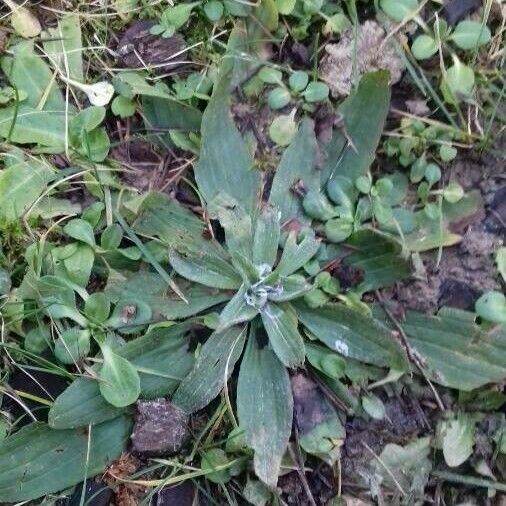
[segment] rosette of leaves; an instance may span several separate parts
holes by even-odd
[[[159,209],[133,225],[141,228],[141,233],[157,236],[168,243],[170,263],[179,276],[229,295],[229,301],[221,307],[214,331],[201,348],[192,371],[181,383],[172,400],[188,412],[194,412],[204,407],[220,394],[238,363],[237,408],[240,429],[244,432],[246,445],[254,451],[254,466],[257,476],[271,488],[275,487],[281,464],[291,433],[293,401],[288,372],[303,365],[306,357],[306,335],[319,340],[343,356],[405,371],[406,360],[403,352],[385,327],[373,319],[365,306],[361,311],[336,303],[311,308],[303,298],[314,288],[304,267],[319,253],[321,245],[293,188],[300,185],[309,190],[320,188],[322,174],[317,168],[317,145],[312,120],[303,120],[295,138],[283,154],[269,192],[264,191],[261,173],[253,168],[253,159],[229,113],[228,68],[223,68],[203,118],[201,155],[195,173],[198,189],[206,204],[207,213],[224,231],[224,244],[212,239],[202,242],[202,230],[194,240],[186,234],[180,237],[169,234]]]

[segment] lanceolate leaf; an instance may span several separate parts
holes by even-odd
[[[32,109],[44,106],[43,110],[65,112],[65,101],[62,94],[53,78],[53,73],[48,65],[44,62],[43,58],[34,52],[34,41],[24,41],[8,49],[13,53],[12,56],[4,56],[0,61],[2,69],[12,85],[17,88],[26,92],[27,96],[24,105]],[[64,119],[56,117],[53,120],[58,120],[61,124],[62,129],[64,129]]]
[[[374,159],[377,148],[389,108],[390,98],[390,89],[388,85],[389,74],[386,70],[366,74],[361,78],[357,91],[343,102],[339,108],[339,112],[344,116],[345,127],[347,136],[351,139],[353,146],[348,145],[342,157],[337,158],[337,163],[332,171],[331,177],[340,175],[348,177],[354,180],[366,173]]]
[[[159,193],[151,193],[146,195],[140,206],[137,217],[132,225],[132,229],[138,234],[142,235],[158,237],[164,244],[174,247],[181,244],[186,245],[190,242],[193,244],[204,244],[210,241],[206,241],[203,236],[206,226],[203,220],[181,205],[177,200],[168,198],[166,195]]]
[[[229,74],[222,72],[210,102],[204,113],[202,121],[202,142],[200,158],[195,171],[195,175],[199,189],[208,204],[221,192],[229,195],[242,205],[251,216],[255,213],[257,208],[261,189],[261,177],[260,172],[254,169],[252,157],[247,147],[231,117],[229,109]]]
[[[126,358],[135,366],[150,372],[139,371],[141,392],[140,397],[146,399],[152,399],[171,394],[179,383],[180,379],[184,378],[193,365],[193,354],[189,352],[187,340],[184,335],[191,327],[191,321],[169,327],[157,329],[140,338],[134,340],[115,350],[117,354]],[[117,408],[108,403],[101,395],[97,380],[85,378],[78,378],[58,397],[49,412],[49,425],[56,429],[74,428],[91,424],[96,424],[115,417],[124,412],[125,408]]]
[[[276,268],[276,272],[282,276],[288,276],[296,271],[309,261],[316,253],[320,245],[320,241],[313,236],[309,235],[305,236],[298,244],[296,233],[293,232],[289,234],[285,244],[281,258]]]
[[[255,265],[267,265],[272,266],[276,259],[278,249],[280,234],[280,213],[276,207],[265,205],[262,209],[257,219],[253,241],[253,255],[252,260]]]
[[[63,151],[65,143],[65,114],[63,110],[47,110],[41,111],[22,105],[18,110],[16,118],[15,113],[14,106],[0,109],[0,137],[8,139],[10,133],[10,139],[13,143],[24,144],[36,144],[51,148],[58,152]],[[15,118],[14,128],[10,131]]]
[[[269,202],[277,207],[281,213],[281,225],[295,217],[300,221],[308,221],[304,214],[301,202],[302,199],[293,192],[294,185],[302,183],[305,190],[320,189],[319,173],[316,169],[316,159],[317,147],[313,122],[306,118],[302,123],[297,134],[288,148],[284,152],[274,178],[269,198]]]
[[[229,327],[233,326],[233,325],[252,320],[258,313],[258,309],[246,302],[246,296],[248,287],[245,283],[241,287],[220,313],[218,330],[222,331]]]
[[[261,315],[263,324],[268,335],[271,346],[281,362],[288,367],[297,367],[303,364],[305,356],[304,342],[298,330],[298,324],[297,317],[291,307],[287,304],[282,305],[280,304],[268,303],[261,309]]]
[[[329,304],[317,309],[311,309],[303,302],[296,300],[293,304],[299,319],[307,329],[330,348],[345,356],[376,365],[394,368],[398,370],[407,370],[408,366],[405,354],[401,347],[395,340],[391,332],[377,321],[361,312],[351,309],[341,304]]]
[[[186,411],[191,413],[203,408],[219,394],[233,371],[234,367],[242,352],[246,335],[246,325],[231,327],[223,332],[214,332],[202,347],[194,367],[188,376],[184,379],[174,395],[173,402]]]
[[[8,167],[0,171],[0,220],[4,219],[8,221],[12,221],[21,217],[24,211],[35,202],[45,189],[48,183],[53,177],[53,173],[51,167],[37,160],[29,161],[25,160],[21,152],[16,150],[4,155],[5,161],[16,161],[13,163],[9,163]]]
[[[93,476],[102,471],[125,450],[128,437],[131,430],[131,423],[129,418],[123,416],[91,428],[91,432],[84,430],[54,430],[41,423],[35,423],[24,427],[0,443],[0,502],[5,503],[9,502],[27,501],[68,488],[83,480],[83,478]]]
[[[198,131],[200,128],[202,116],[201,112],[196,108],[165,98],[144,96],[142,102],[142,108],[147,124],[148,129],[168,131],[170,129],[185,131]]]
[[[234,268],[220,257],[213,255],[211,251],[179,252],[173,249],[169,253],[170,262],[175,271],[183,277],[190,280],[213,288],[228,289],[238,288],[241,284],[241,278]]]
[[[115,303],[122,299],[140,298],[151,307],[154,319],[164,318],[170,320],[185,318],[196,314],[206,309],[229,299],[230,295],[224,292],[201,285],[186,282],[181,279],[175,280],[183,292],[188,302],[188,304],[171,291],[167,292],[167,284],[158,274],[150,272],[137,272],[127,279],[112,280],[110,279],[105,291],[110,298]]]
[[[474,314],[454,309],[444,308],[435,316],[425,315],[413,312],[408,313],[403,327],[407,334],[412,345],[428,363],[427,372],[434,381],[446,386],[466,391],[472,390],[491,382],[500,382],[506,378],[506,329],[502,326],[498,326],[486,331],[474,323]]]
[[[254,451],[254,466],[256,475],[272,489],[276,486],[282,457],[286,449],[290,436],[292,423],[293,399],[287,370],[272,351],[266,347],[260,350],[256,342],[256,338],[253,334],[249,340],[247,349],[240,368],[237,391],[237,407],[240,427],[245,431],[246,442]]]

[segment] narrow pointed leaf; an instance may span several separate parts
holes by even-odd
[[[218,331],[222,331],[234,325],[252,320],[258,313],[258,309],[247,303],[245,298],[248,288],[247,284],[243,284],[239,290],[223,309],[220,314],[219,321]]]
[[[349,308],[341,304],[329,304],[317,309],[311,309],[303,302],[295,300],[294,305],[298,318],[307,329],[330,348],[345,356],[376,365],[394,368],[400,370],[406,370],[408,366],[406,357],[404,352],[390,331],[374,319],[358,311]]]
[[[320,189],[320,182],[319,173],[316,167],[317,144],[314,132],[314,123],[306,118],[302,123],[298,132],[288,148],[284,152],[274,178],[269,198],[269,202],[277,207],[280,211],[282,224],[294,218],[305,222],[309,221],[305,216],[300,197],[293,192],[294,186],[302,183],[305,190]]]
[[[295,313],[291,307],[287,304],[283,305],[279,304],[268,303],[261,309],[261,317],[271,345],[274,351],[282,363],[288,367],[297,367],[303,364],[305,356],[305,351],[303,339],[298,330],[298,321]]]
[[[277,273],[282,276],[287,276],[295,272],[309,261],[316,253],[320,245],[320,241],[313,236],[307,235],[301,242],[297,244],[296,232],[293,232],[289,234],[285,244],[281,258],[276,268]]]
[[[276,207],[266,205],[262,209],[257,219],[253,241],[253,263],[256,265],[263,265],[273,266],[276,260],[280,236],[280,214]]]
[[[177,284],[182,290],[188,302],[183,301],[176,293],[167,290],[167,283],[156,273],[142,271],[135,273],[128,278],[110,279],[104,292],[110,297],[112,302],[117,303],[120,299],[140,298],[148,304],[153,312],[153,318],[171,320],[189,317],[217,304],[229,300],[230,295],[225,292],[198,284],[191,283],[181,278],[177,278]]]
[[[342,156],[338,158],[337,162],[332,171],[330,179],[335,175],[345,176],[354,180],[360,176],[365,175],[374,159],[376,151],[383,129],[390,103],[389,73],[385,71],[369,72],[361,78],[357,90],[341,104],[338,110],[343,116],[347,136],[351,139],[353,146],[348,144]]]
[[[30,424],[4,440],[0,446],[0,502],[4,504],[21,501],[27,501],[68,488],[80,482],[85,478],[94,476],[102,471],[126,449],[126,444],[131,431],[131,422],[128,417],[122,416],[92,428],[90,433],[84,430],[54,430],[41,423]]]
[[[313,286],[305,280],[303,276],[295,274],[285,277],[280,277],[279,281],[281,288],[280,293],[275,292],[269,295],[269,300],[276,302],[287,302],[300,297],[312,290]]]
[[[181,252],[171,249],[169,252],[169,259],[172,266],[179,275],[189,280],[212,288],[229,289],[239,288],[242,282],[240,277],[233,267],[220,257],[214,255],[209,251],[192,252],[190,251]]]
[[[201,128],[202,142],[199,161],[195,170],[195,176],[200,191],[206,202],[210,203],[219,193],[225,193],[233,198],[242,205],[248,214],[252,216],[256,211],[261,188],[261,175],[253,166],[253,160],[246,144],[232,119],[229,108],[230,97],[229,88],[229,73],[222,70],[219,80],[215,87],[213,95],[203,115]]]
[[[195,412],[209,404],[221,391],[232,373],[235,365],[243,350],[246,334],[246,325],[232,327],[222,332],[214,332],[208,339],[202,348],[193,369],[182,382],[172,398],[173,402],[189,413]]]
[[[293,398],[288,374],[284,366],[272,351],[266,347],[260,350],[256,342],[255,336],[250,336],[247,349],[240,368],[237,392],[237,408],[240,427],[245,431],[246,444],[254,450],[254,467],[256,475],[272,489],[276,486],[282,458],[287,446],[291,432],[293,409]]]
[[[435,316],[424,315],[414,312],[409,312],[403,327],[412,345],[428,363],[427,372],[434,381],[448,387],[469,391],[480,387],[488,383],[503,381],[506,377],[506,331],[504,326],[497,326],[487,331],[478,326],[474,321],[475,314],[454,309],[444,308]]]

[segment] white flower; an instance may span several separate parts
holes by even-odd
[[[84,92],[88,97],[91,104],[95,106],[104,106],[108,104],[114,95],[114,88],[112,84],[106,81],[102,81],[94,84],[86,84],[78,82],[61,75],[62,80],[63,80],[70,85]]]

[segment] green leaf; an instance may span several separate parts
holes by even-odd
[[[288,105],[291,99],[291,94],[286,88],[282,87],[276,87],[270,91],[267,99],[269,107],[273,110],[281,109]]]
[[[90,350],[90,332],[87,330],[83,330],[77,327],[73,327],[62,332],[58,339],[56,340],[54,350],[55,357],[61,362],[65,364],[74,364],[86,357]]]
[[[486,25],[481,23],[481,22],[469,20],[464,20],[459,22],[450,36],[449,39],[453,41],[460,49],[467,50],[471,50],[486,44],[491,40],[491,34],[489,29]]]
[[[418,0],[381,0],[380,5],[383,11],[391,18],[397,22],[402,22],[405,18],[413,16],[418,8]]]
[[[442,444],[443,454],[446,462],[449,467],[456,467],[462,464],[472,455],[473,451],[475,431],[475,420],[472,416],[464,414],[460,414],[457,418],[443,422],[441,430],[442,434]]]
[[[25,144],[36,144],[50,148],[51,152],[59,153],[64,151],[65,139],[65,112],[58,110],[46,110],[42,111],[21,105],[15,117],[15,110],[13,106],[0,109],[0,137],[7,139],[10,133],[10,139],[12,143]],[[10,131],[15,118],[14,128]]]
[[[447,88],[449,91],[450,95],[444,97],[450,101],[458,101],[464,98],[468,98],[472,93],[474,87],[475,79],[474,72],[472,68],[464,64],[455,56],[453,57],[454,62],[451,67],[447,69],[446,76],[443,80],[443,91]]]
[[[102,292],[96,292],[91,294],[85,302],[84,313],[89,318],[94,322],[100,323],[104,323],[107,319],[109,315],[110,311],[110,301],[108,297]]]
[[[102,345],[101,349],[104,361],[99,373],[99,386],[102,396],[111,404],[116,407],[124,407],[129,405],[136,401],[141,391],[139,374],[133,365],[128,360],[112,351],[108,345]]]
[[[309,103],[315,103],[323,101],[327,99],[329,94],[329,88],[326,83],[313,81],[314,82],[310,82],[303,93],[305,100]]]
[[[443,192],[443,196],[446,201],[450,203],[456,203],[460,201],[464,196],[464,191],[461,185],[455,181],[451,181],[444,189]]]
[[[176,30],[183,26],[188,20],[192,12],[195,7],[202,3],[198,0],[197,2],[187,3],[178,4],[173,7],[169,7],[163,11],[161,16],[160,21],[163,26],[171,26]]]
[[[223,15],[224,11],[224,6],[222,2],[216,0],[212,0],[205,3],[203,8],[205,13],[207,17],[210,21],[215,22],[221,19]]]
[[[195,169],[195,177],[200,191],[205,201],[209,203],[220,193],[224,193],[238,201],[248,214],[253,215],[256,211],[261,188],[261,175],[253,166],[253,159],[245,142],[242,138],[230,115],[229,106],[230,96],[229,89],[229,72],[222,68],[218,83],[215,85],[213,95],[203,115],[201,132],[203,136],[199,161]]]
[[[214,332],[203,345],[194,367],[182,382],[173,397],[172,401],[190,414],[206,406],[221,392],[233,371],[235,365],[242,353],[246,335],[246,325],[232,327],[222,332]]]
[[[81,83],[85,81],[83,70],[83,63],[82,58],[83,46],[81,38],[81,20],[78,14],[66,14],[59,20],[57,28],[49,28],[45,34],[44,49],[57,65],[60,70],[69,78]]]
[[[263,324],[268,335],[270,344],[272,348],[281,362],[288,367],[297,367],[303,364],[305,356],[304,342],[298,330],[298,323],[297,316],[289,304],[274,304],[269,302],[260,310]]]
[[[287,238],[280,261],[276,267],[275,272],[281,276],[287,276],[295,272],[307,263],[317,252],[320,246],[320,240],[316,239],[312,232],[305,235],[305,237],[297,244],[297,236],[296,232],[291,232]]]
[[[193,252],[187,251],[181,252],[171,249],[169,252],[169,259],[172,266],[177,273],[185,278],[212,288],[229,289],[235,289],[239,288],[242,282],[240,276],[232,266],[225,260],[221,257],[213,254],[213,251],[207,251]]]
[[[93,229],[89,222],[85,221],[86,220],[76,218],[69,221],[63,228],[63,232],[70,237],[79,241],[83,242],[93,248],[96,246],[95,241]]]
[[[281,71],[272,67],[268,66],[263,66],[258,73],[258,76],[262,82],[269,84],[281,84],[283,80],[283,75]]]
[[[125,97],[118,95],[113,100],[111,104],[111,110],[114,115],[124,119],[125,118],[130,117],[134,115],[136,110],[135,106],[135,102]]]
[[[200,130],[202,119],[202,113],[197,109],[188,105],[177,102],[173,99],[169,99],[161,97],[143,96],[142,101],[142,109],[146,125],[148,132],[159,130],[165,131],[192,132],[196,132]],[[166,142],[169,141],[167,134],[163,135],[158,133],[155,138],[163,138]]]
[[[140,298],[149,305],[153,313],[153,318],[158,319],[163,316],[167,320],[186,318],[229,299],[230,295],[224,292],[192,283],[188,283],[181,279],[176,280],[178,285],[183,291],[188,302],[183,301],[178,295],[171,291],[167,292],[167,284],[157,273],[145,272],[137,272],[128,278],[110,279],[104,291],[110,298],[112,302],[117,302],[122,299],[132,298],[136,299]]]
[[[219,323],[217,330],[222,331],[234,325],[252,320],[258,313],[258,309],[247,302],[246,298],[249,287],[244,283],[241,287],[223,309],[220,314]]]
[[[95,256],[92,248],[85,244],[77,244],[76,251],[69,257],[64,259],[63,262],[66,273],[70,281],[82,287],[86,287],[88,284],[93,266]]]
[[[104,229],[101,235],[101,239],[100,243],[102,248],[106,250],[113,250],[117,249],[120,245],[123,237],[123,231],[119,224],[112,224]]]
[[[309,80],[309,76],[307,72],[303,71],[294,71],[289,78],[289,84],[292,90],[296,92],[301,92],[305,89],[308,84]]]
[[[385,407],[381,399],[373,394],[369,394],[366,396],[362,397],[362,406],[366,412],[371,417],[376,420],[381,420],[385,418],[386,412]]]
[[[296,4],[296,0],[275,0],[279,13],[285,15],[289,15],[294,9]]]
[[[119,417],[113,420],[92,428],[91,432],[80,430],[54,430],[41,423],[36,423],[25,426],[13,435],[6,438],[0,445],[0,502],[9,502],[28,501],[51,493],[55,493],[81,482],[84,478],[94,476],[101,472],[115,459],[119,457],[126,448],[127,441],[131,431],[131,420],[126,417]]]
[[[341,34],[350,28],[351,23],[347,16],[342,13],[337,13],[328,18],[323,30],[324,35],[330,35],[334,33]]]
[[[294,186],[301,180],[307,191],[311,189],[320,190],[319,172],[316,168],[316,159],[317,147],[313,122],[306,118],[302,122],[297,133],[289,147],[284,152],[274,177],[269,198],[269,202],[279,209],[281,213],[281,225],[293,218],[303,219],[304,215],[301,200],[293,191]]]
[[[231,478],[230,469],[219,470],[215,471],[215,468],[225,465],[229,462],[229,460],[225,451],[219,448],[213,448],[202,453],[201,466],[202,471],[206,471],[205,478],[212,482],[219,484],[226,484]]]
[[[280,236],[279,212],[274,206],[264,205],[257,219],[255,226],[255,230],[253,239],[252,256],[252,260],[255,265],[260,265],[264,264],[272,266],[276,260]]]
[[[468,391],[478,388],[488,383],[503,381],[506,377],[506,331],[501,327],[485,331],[474,323],[475,314],[453,309],[444,308],[435,316],[424,315],[413,312],[408,312],[403,328],[407,334],[411,344],[426,361],[428,365],[426,372],[433,381],[448,387]]]
[[[297,123],[294,118],[295,118],[296,109],[294,108],[291,113],[284,115],[279,115],[274,119],[269,128],[269,136],[275,143],[281,146],[286,146],[290,144],[294,138],[297,132]]]
[[[303,275],[294,274],[286,277],[282,276],[279,279],[279,285],[281,288],[280,292],[274,291],[268,295],[268,299],[274,302],[285,302],[293,300],[302,296],[312,290],[313,286],[307,282]]]
[[[457,149],[451,145],[449,144],[442,144],[439,149],[439,155],[442,161],[447,162],[448,162],[455,159],[457,155]]]
[[[171,394],[175,390],[181,379],[187,375],[193,366],[193,354],[189,352],[186,335],[192,326],[192,321],[186,323],[158,328],[139,338],[133,340],[115,350],[117,354],[127,359],[136,367],[140,369],[139,373],[141,390],[140,397],[144,399],[154,399]],[[98,382],[94,379],[79,377],[57,398],[50,410],[48,420],[50,426],[56,429],[74,428],[91,424],[96,424],[115,417],[126,410],[112,406],[101,395]],[[98,370],[100,366],[95,366],[94,371]]]
[[[438,44],[434,38],[428,35],[422,34],[417,37],[414,41],[411,47],[412,52],[414,57],[419,60],[427,59],[431,57],[438,52]]]
[[[42,111],[38,111],[37,119],[32,115],[28,120],[40,122],[41,126],[47,121],[46,125],[52,127],[47,129],[49,134],[59,122],[60,130],[64,133],[64,125],[65,101],[53,77],[53,73],[42,57],[34,53],[34,41],[24,41],[8,48],[11,55],[2,57],[0,61],[1,68],[11,84],[16,88],[27,93],[27,97],[24,103],[27,110],[36,108],[43,104],[43,110],[51,111],[51,113],[41,115]]]
[[[282,458],[287,446],[291,431],[292,421],[293,401],[288,373],[283,365],[272,351],[266,347],[260,350],[257,344],[255,335],[251,335],[249,339],[247,349],[240,368],[237,391],[237,408],[240,427],[245,431],[246,444],[254,450],[254,467],[256,475],[273,490],[276,485]]]
[[[342,156],[336,157],[336,161],[331,173],[329,185],[334,177],[344,176],[353,180],[366,174],[376,155],[376,151],[383,129],[389,108],[390,98],[389,75],[387,71],[379,71],[365,74],[359,82],[358,89],[339,106],[338,110],[344,117],[345,128],[355,147],[348,145]]]
[[[368,363],[386,367],[390,367],[400,370],[408,370],[407,360],[404,352],[389,330],[382,325],[376,320],[358,311],[347,307],[341,304],[329,304],[317,309],[310,309],[305,303],[297,301],[293,303],[299,319],[306,328],[315,336],[329,347],[344,356],[353,358]]]
[[[363,279],[357,288],[361,292],[370,291],[390,285],[398,281],[409,277],[412,273],[412,265],[408,253],[404,251],[401,243],[389,235],[370,229],[362,229],[352,234],[346,243],[352,249],[352,253],[343,258],[343,264],[360,270],[363,275]]]
[[[23,214],[37,199],[44,191],[47,185],[53,178],[53,168],[41,161],[34,160],[29,162],[25,160],[22,152],[16,150],[4,155],[4,160],[8,156],[11,162],[7,167],[0,171],[0,195],[2,196],[0,200],[0,221],[5,220],[9,222],[19,219]]]
[[[506,298],[503,293],[495,291],[489,291],[484,294],[476,301],[475,306],[476,311],[479,316],[489,321],[497,323],[506,323]]]

